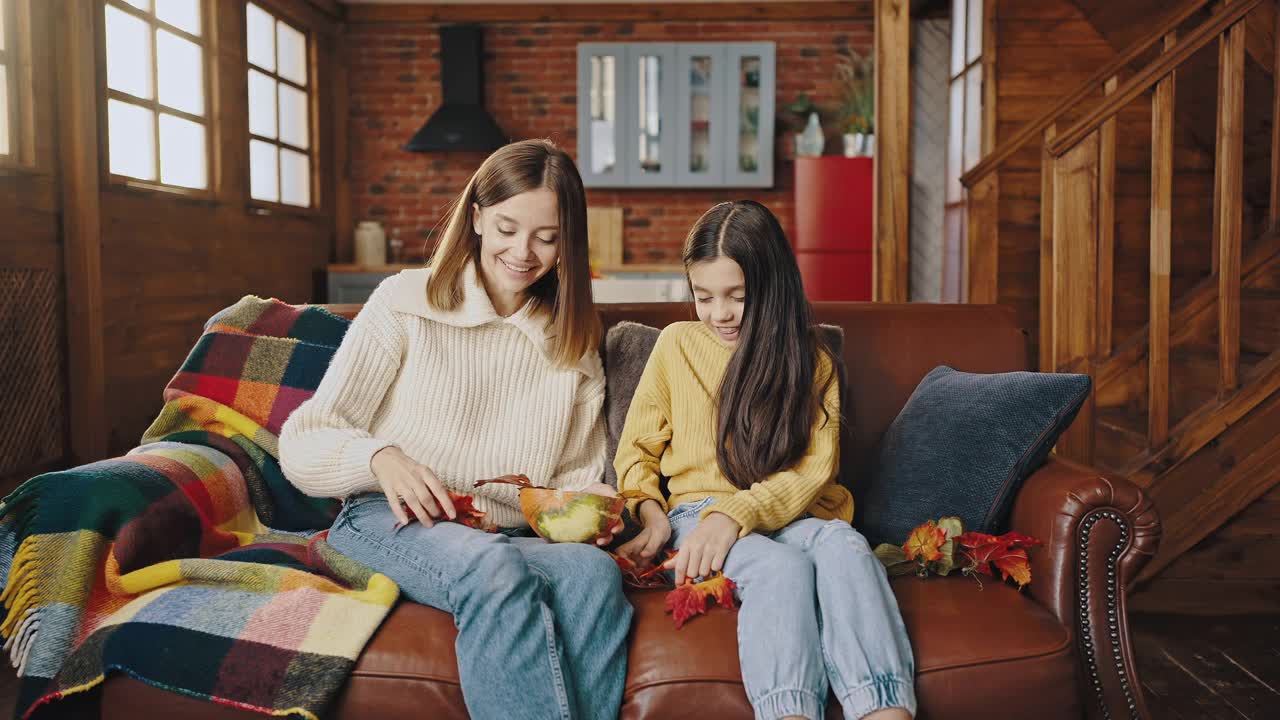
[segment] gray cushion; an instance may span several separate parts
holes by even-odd
[[[911,530],[927,520],[959,515],[967,531],[1000,533],[1022,481],[1044,461],[1061,433],[1070,425],[1092,388],[1088,375],[1021,372],[975,375],[939,365],[921,381],[882,439],[876,471],[856,501],[856,525],[872,543],[902,544]]]
[[[606,334],[602,360],[606,375],[606,394],[604,408],[607,430],[607,456],[605,482],[616,487],[617,479],[612,463],[617,451],[618,439],[622,432],[629,407],[644,368],[660,334],[660,329],[638,323],[623,321],[610,328]],[[843,348],[844,335],[842,327],[831,325],[819,325],[819,330],[837,358],[837,371],[841,388],[845,388],[844,377]]]

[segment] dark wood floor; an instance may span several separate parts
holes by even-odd
[[[1133,637],[1143,688],[1153,720],[1261,720],[1280,717],[1280,614],[1219,617],[1145,614],[1132,616]],[[11,716],[16,694],[16,680],[11,668],[0,668],[0,717]]]
[[[1217,616],[1153,615],[1131,615],[1135,653],[1145,695],[1152,717],[1161,720],[1258,720],[1280,717],[1280,615]]]

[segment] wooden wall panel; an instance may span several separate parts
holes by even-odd
[[[215,200],[194,200],[162,192],[107,185],[102,192],[102,282],[110,453],[118,453],[134,447],[162,404],[161,391],[185,358],[210,314],[249,294],[295,302],[315,301],[320,272],[330,259],[334,238],[334,211],[336,204],[334,111],[337,91],[333,86],[338,26],[306,2],[295,0],[264,0],[263,5],[293,22],[308,23],[317,46],[317,124],[314,142],[319,150],[319,208],[315,210],[266,210],[250,206],[248,195],[246,84],[241,4],[217,1],[214,112],[217,116],[214,160]]]
[[[54,127],[55,108],[52,93],[45,92],[25,98],[23,111],[32,121],[24,131],[30,141],[22,167],[0,165],[0,264],[0,271],[40,271],[52,276],[59,300],[50,312],[42,314],[36,322],[52,325],[60,341],[65,335],[65,308],[60,299],[64,291],[63,255],[59,233],[60,199],[55,135],[34,130]],[[6,494],[29,475],[64,463],[68,452],[65,355],[59,352],[41,360],[39,370],[59,378],[47,397],[35,398],[46,412],[37,436],[24,438],[22,449],[0,471],[0,494]],[[54,87],[52,57],[53,20],[51,4],[35,2],[29,19],[30,35],[24,39],[31,52],[32,87],[45,89]],[[21,420],[11,415],[24,389],[19,384],[30,381],[30,377],[22,375],[0,379],[0,407],[5,407],[5,423],[0,432],[15,433]]]

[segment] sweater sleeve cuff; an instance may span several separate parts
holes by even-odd
[[[626,501],[626,507],[633,517],[637,518],[641,517],[638,512],[640,505],[649,500],[655,501],[662,509],[664,513],[671,511],[665,499],[661,497],[650,497],[646,497],[633,499]]]
[[[348,475],[351,479],[352,485],[349,489],[349,494],[370,491],[379,487],[378,481],[372,470],[371,464],[373,456],[378,452],[388,447],[395,446],[394,442],[371,437],[354,439],[348,442],[343,452],[348,468]]]
[[[710,513],[717,512],[724,514],[736,521],[741,527],[738,537],[742,538],[753,532],[760,523],[754,510],[747,504],[740,502],[734,497],[730,497],[712,504],[700,513],[699,520],[705,519]]]

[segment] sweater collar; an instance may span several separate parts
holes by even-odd
[[[432,307],[427,299],[427,289],[432,269],[428,267],[401,271],[398,276],[390,300],[392,310],[457,327],[477,327],[492,323],[503,323],[515,327],[529,339],[547,360],[551,361],[551,315],[532,298],[511,316],[503,317],[497,313],[479,277],[473,260],[465,266],[462,278],[463,302],[452,310],[443,310]],[[586,375],[591,375],[589,362],[585,356],[575,369]]]

